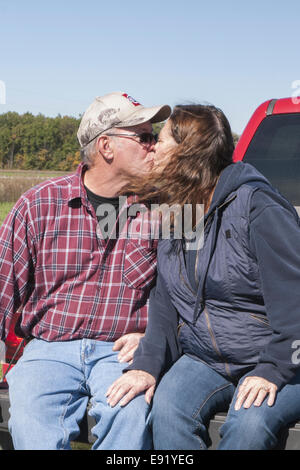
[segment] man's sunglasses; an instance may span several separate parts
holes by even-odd
[[[127,138],[135,138],[132,140],[137,140],[135,139],[137,136],[139,144],[144,144],[149,145],[157,142],[157,134],[155,134],[144,132],[145,133],[136,134],[138,133],[128,134],[120,134],[110,133],[108,133],[104,135],[111,136],[115,136]]]

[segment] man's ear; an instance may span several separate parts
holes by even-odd
[[[104,157],[106,161],[110,162],[113,160],[114,154],[112,142],[112,139],[108,136],[103,135],[98,138],[96,143],[96,147],[97,153],[99,153]]]

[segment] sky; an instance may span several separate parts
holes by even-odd
[[[193,102],[214,104],[224,111],[234,132],[240,134],[258,105],[269,99],[300,95],[300,0],[180,0],[154,0],[150,1],[124,0],[50,0],[0,0],[0,114],[8,111],[41,113],[47,116],[66,115],[79,117],[96,97],[115,91],[124,91],[146,106],[165,104],[173,105]]]

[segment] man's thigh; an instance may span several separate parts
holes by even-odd
[[[7,376],[9,387],[10,405],[10,427],[13,437],[15,448],[24,449],[51,449],[69,447],[69,440],[77,435],[79,431],[78,423],[83,417],[88,401],[88,396],[84,386],[84,377],[81,371],[77,345],[71,342],[49,343],[39,340],[33,340],[25,348],[23,355]]]
[[[111,384],[122,375],[123,371],[128,365],[127,363],[120,363],[118,360],[118,352],[112,351],[113,343],[106,343],[95,342],[91,344],[91,353],[86,357],[86,361],[88,373],[87,385],[91,395],[91,406],[90,415],[94,417],[96,423],[92,430],[97,439],[93,447],[94,449],[105,450],[119,449],[134,450],[141,450],[150,449],[152,445],[151,433],[148,424],[148,418],[150,407],[146,402],[143,393],[136,397],[124,407],[117,406],[111,407],[107,402],[106,392]]]
[[[128,363],[120,363],[118,359],[119,351],[113,351],[114,342],[106,342],[93,340],[87,343],[85,358],[87,385],[92,397],[97,397],[97,400],[106,403],[106,391],[112,383],[122,375],[123,371],[128,365]]]
[[[113,343],[105,343],[95,342],[94,354],[90,356],[90,367],[87,379],[87,386],[91,396],[92,405],[100,408],[112,410],[112,408],[108,405],[106,393],[111,384],[123,374],[123,370],[128,367],[128,363],[120,363],[118,359],[119,351],[112,351]],[[144,398],[144,392],[139,397],[141,402],[146,405]],[[120,406],[114,407],[115,411],[119,410]],[[98,348],[100,352],[96,352]]]

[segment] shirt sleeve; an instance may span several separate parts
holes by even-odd
[[[177,312],[172,304],[165,284],[158,270],[156,284],[153,288],[150,295],[148,322],[145,335],[141,340],[138,348],[135,353],[133,363],[123,371],[133,370],[143,370],[153,375],[157,381],[161,376],[181,355],[181,349],[178,340],[177,330],[178,318]]]
[[[21,198],[8,215],[0,228],[0,313],[1,339],[5,340],[13,317],[17,312],[21,305],[25,303],[31,291],[34,281],[34,271],[35,259],[34,238],[30,219],[28,215],[27,202],[26,198]]]
[[[299,219],[296,212],[283,198],[281,203],[279,196],[265,193],[258,189],[252,199],[250,226],[250,245],[258,263],[261,284],[267,316],[272,330],[271,340],[261,352],[259,362],[250,375],[260,376],[274,383],[280,388],[292,379],[299,365],[299,361],[294,361],[295,344],[300,338],[300,232]]]

